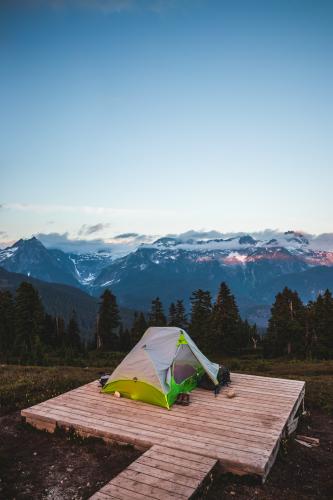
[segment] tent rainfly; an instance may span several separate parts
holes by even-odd
[[[117,391],[123,396],[134,400],[138,400],[168,408],[168,410],[176,400],[179,393],[191,391],[196,387],[201,376],[206,372],[214,384],[218,385],[217,375],[219,368],[218,364],[210,362],[203,354],[185,331],[176,327],[149,327],[136,345],[113,372],[101,391],[108,393],[113,393]]]

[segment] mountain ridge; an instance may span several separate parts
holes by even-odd
[[[148,310],[152,299],[158,295],[166,305],[178,298],[183,298],[188,309],[190,305],[189,298],[192,291],[198,288],[209,289],[214,297],[221,281],[226,281],[237,298],[242,314],[269,306],[274,299],[274,294],[286,285],[296,289],[304,301],[311,300],[326,287],[332,287],[333,251],[313,248],[312,242],[300,232],[288,231],[273,238],[261,239],[248,234],[225,238],[216,237],[170,236],[159,238],[152,243],[141,244],[138,248],[121,257],[113,259],[111,253],[104,251],[81,254],[72,252],[67,253],[57,249],[47,249],[35,238],[20,240],[10,247],[0,251],[0,265],[12,272],[18,272],[51,282],[61,282],[81,289],[97,297],[106,288],[112,288],[122,306],[132,309]]]

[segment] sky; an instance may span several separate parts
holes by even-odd
[[[333,2],[321,0],[53,0],[1,0],[0,9],[0,244],[4,245],[21,237],[42,234],[55,238],[110,241],[120,234],[157,235],[195,230],[216,230],[224,233],[241,231],[250,232],[272,228],[281,230],[296,229],[316,234],[333,232],[333,152]]]

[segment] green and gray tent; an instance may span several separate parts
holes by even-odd
[[[113,372],[101,391],[108,393],[113,393],[117,391],[123,396],[134,400],[138,400],[168,408],[175,402],[179,393],[191,391],[196,387],[201,376],[206,372],[214,384],[218,385],[217,375],[219,368],[218,364],[210,362],[203,354],[185,331],[176,327],[150,327],[136,345]]]

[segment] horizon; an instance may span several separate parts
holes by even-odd
[[[282,231],[267,228],[261,231],[253,232],[232,232],[224,233],[212,229],[207,231],[203,230],[198,231],[192,230],[177,234],[173,233],[154,235],[140,234],[132,232],[115,235],[111,238],[104,240],[96,237],[91,239],[79,238],[70,238],[68,234],[51,233],[47,234],[39,233],[0,244],[0,250],[13,246],[21,240],[28,241],[35,238],[43,244],[47,249],[58,249],[68,253],[86,254],[105,251],[112,254],[114,259],[121,257],[135,251],[141,246],[154,245],[160,238],[172,238],[177,240],[181,245],[185,245],[191,242],[191,246],[197,241],[213,241],[217,239],[221,240],[221,243],[226,244],[231,240],[235,240],[235,249],[237,246],[237,241],[240,237],[247,236],[251,236],[259,247],[261,242],[264,246],[273,239],[277,240],[278,245],[285,246],[295,238],[300,238],[304,239],[303,245],[315,250],[320,250],[329,252],[333,251],[333,233],[313,234],[307,232],[290,230]],[[228,244],[232,249],[232,243]]]
[[[160,235],[213,228],[228,234],[237,230],[251,234],[267,227],[305,229],[311,234],[331,233],[333,209],[331,186],[333,182],[331,135],[333,127],[332,3],[303,1],[270,3],[241,1],[234,5],[224,1],[98,0],[88,3],[82,0],[52,2],[5,0],[0,7],[2,18],[0,48],[1,65],[0,92],[2,114],[0,141],[0,166],[3,174],[0,190],[0,244],[39,234],[67,235],[69,239],[111,239],[120,234]]]

